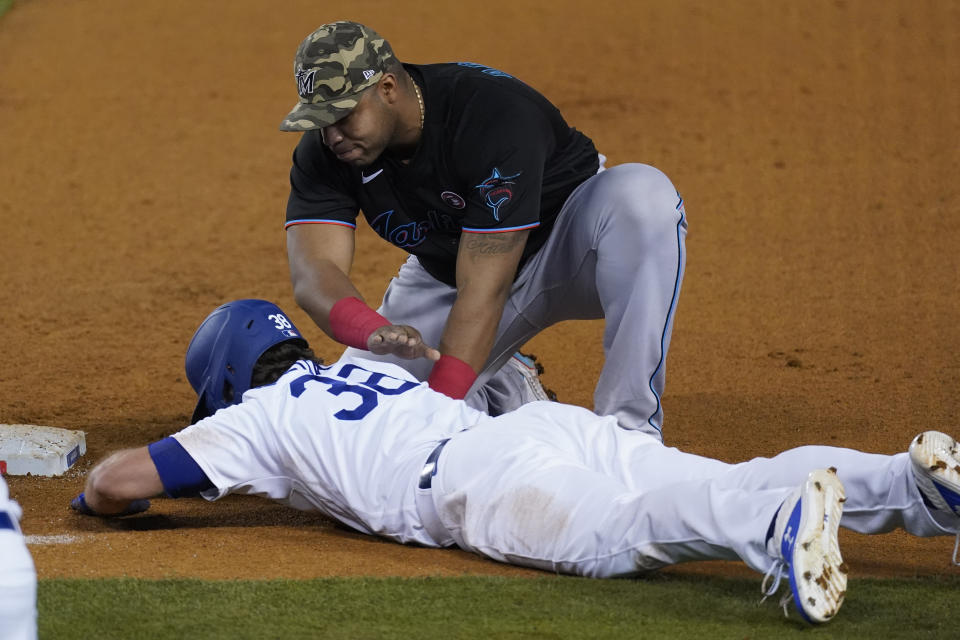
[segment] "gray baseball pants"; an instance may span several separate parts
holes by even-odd
[[[666,360],[685,264],[686,217],[683,202],[670,180],[656,168],[640,164],[626,164],[603,170],[579,186],[568,198],[545,245],[523,266],[506,304],[489,359],[465,399],[471,406],[498,416],[527,402],[519,372],[503,365],[526,341],[553,324],[569,319],[605,319],[603,343],[605,362],[593,396],[595,413],[615,416],[622,427],[644,431],[661,439],[663,412],[660,401],[665,381]],[[457,290],[431,277],[414,256],[409,257],[389,285],[379,312],[394,323],[417,327],[427,344],[438,345]],[[405,360],[348,348],[346,354],[394,362],[422,380],[427,379],[433,364],[425,359]]]

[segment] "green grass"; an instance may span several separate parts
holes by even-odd
[[[431,638],[689,638],[694,639],[811,637],[824,638],[957,638],[954,616],[960,598],[960,577],[907,580],[856,580],[840,615],[831,623],[814,629],[783,617],[775,596],[760,606],[759,580],[695,576],[660,576],[643,580],[596,580],[550,576],[542,578],[319,579],[306,581],[94,580],[41,580],[38,601],[40,639],[99,638],[397,638],[421,640]]]
[[[11,8],[13,4],[13,0],[0,0],[0,17],[5,13]]]

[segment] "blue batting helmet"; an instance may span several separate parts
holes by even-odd
[[[244,392],[250,388],[254,366],[262,354],[276,344],[294,339],[307,347],[307,342],[282,310],[273,303],[258,299],[240,299],[221,305],[207,317],[193,335],[187,350],[185,364],[187,378],[198,396],[198,402],[190,424],[211,415],[220,409],[240,402]]]

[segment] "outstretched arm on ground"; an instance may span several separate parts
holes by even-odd
[[[164,489],[160,476],[146,446],[137,448],[117,451],[95,466],[88,475],[83,495],[87,507],[97,515],[119,515],[143,510],[148,505],[136,502],[164,493]]]

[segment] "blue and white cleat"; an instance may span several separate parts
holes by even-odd
[[[944,433],[935,431],[927,431],[915,437],[909,448],[915,481],[927,506],[932,509],[949,513],[960,518],[960,447],[954,438]],[[960,528],[959,526],[953,557],[953,563],[958,566],[958,548],[960,548]]]
[[[775,518],[772,537],[767,542],[768,550],[777,561],[766,574],[762,588],[768,597],[777,591],[783,573],[787,572],[791,591],[780,600],[786,614],[791,597],[802,618],[810,624],[825,623],[837,614],[845,598],[848,570],[841,557],[838,540],[838,532],[845,496],[844,488],[836,474],[836,468],[812,471],[804,483],[784,502]],[[768,582],[775,572],[776,576],[768,589]]]
[[[960,449],[955,439],[948,435],[937,431],[928,431],[917,436],[911,443],[909,450],[916,482],[925,500],[931,507],[960,516]]]

